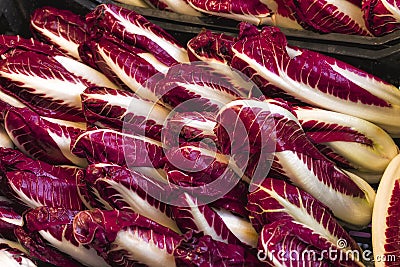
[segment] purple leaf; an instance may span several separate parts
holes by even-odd
[[[227,226],[217,212],[216,212],[207,205],[198,205],[197,200],[188,194],[183,194],[182,199],[185,203],[185,207],[172,207],[174,215],[175,220],[182,232],[186,233],[192,230],[203,232],[205,236],[206,235],[211,236],[214,240],[223,242],[229,244],[233,244],[242,245],[242,243]]]
[[[154,75],[167,70],[168,66],[167,66],[160,62],[151,54],[138,48],[126,44],[117,38],[108,35],[85,42],[80,48],[79,47],[81,56],[85,63],[102,71],[108,78],[112,80],[122,88],[129,90],[129,89],[138,94],[142,98],[157,102],[158,100],[154,95],[154,93],[143,87],[148,79]]]
[[[72,259],[70,257],[59,251],[54,249],[54,247],[46,243],[37,231],[33,233],[21,227],[17,227],[15,230],[15,234],[17,237],[20,244],[28,251],[30,256],[38,259],[44,262],[49,263],[56,266],[63,267],[83,267],[83,265]]]
[[[229,244],[214,240],[211,236],[204,235],[200,233],[189,232],[175,250],[174,254],[177,266],[193,267],[197,266],[208,267],[239,266],[261,266],[261,264],[254,255],[249,252],[247,248],[239,245]]]
[[[143,264],[150,266],[175,266],[175,261],[173,253],[180,242],[182,238],[177,234],[171,230],[156,223],[138,214],[114,210],[112,211],[103,211],[96,209],[88,211],[84,211],[77,214],[74,219],[73,226],[74,235],[79,242],[83,244],[87,244],[91,247],[95,248],[99,254],[114,266],[133,266]]]
[[[134,94],[126,91],[112,89],[101,87],[92,87],[86,89],[81,96],[84,113],[85,117],[88,122],[100,127],[121,131],[147,136],[156,140],[161,140],[161,131],[164,123],[170,111],[160,105],[154,103],[140,98]]]
[[[156,99],[160,99],[169,106],[174,107],[176,111],[182,112],[201,111],[216,112],[224,105],[241,96],[246,96],[243,92],[246,88],[242,90],[241,81],[235,83],[235,78],[226,79],[227,75],[221,71],[215,71],[221,64],[210,64],[198,62],[200,63],[184,64],[171,67],[165,75],[156,75],[148,80],[143,91],[148,90],[152,91],[156,95]]]
[[[59,165],[70,165],[87,166],[87,161],[82,157],[78,157],[72,154],[70,146],[74,143],[78,136],[84,132],[84,127],[82,124],[59,120],[55,120],[48,118],[41,117],[32,111],[26,108],[10,108],[5,117],[5,127],[8,134],[16,146],[27,155],[37,159]]]
[[[24,52],[4,60],[0,65],[0,72],[2,88],[2,95],[5,94],[15,98],[41,115],[65,120],[78,121],[83,121],[82,106],[80,99],[80,95],[86,87],[93,86],[104,86],[116,88],[104,75],[88,66],[68,57],[57,55],[53,56],[49,56],[33,52]],[[13,102],[10,104],[16,106]],[[8,100],[4,97],[4,101]]]
[[[77,156],[87,158],[90,163],[112,163],[125,166],[134,167],[148,167],[161,168],[165,165],[163,148],[161,143],[155,140],[146,137],[121,133],[113,130],[100,129],[85,132],[78,137],[72,147],[72,152]]]
[[[84,18],[79,16],[68,10],[62,10],[51,7],[42,7],[34,11],[31,18],[31,28],[33,32],[38,38],[43,40],[48,43],[52,44],[62,51],[75,58],[80,59],[78,51],[78,46],[86,40],[89,36]]]
[[[261,0],[261,2],[265,4],[271,11],[271,16],[270,20],[266,24],[272,25],[284,28],[288,28],[302,30],[303,28],[299,23],[299,22],[294,14],[293,10],[288,6],[288,0]]]
[[[351,167],[362,171],[374,173],[383,173],[392,158],[398,154],[398,149],[392,138],[383,130],[377,126],[367,121],[351,116],[339,113],[316,108],[302,107],[296,107],[295,111],[298,117],[302,127],[309,139],[320,149],[323,154],[335,161],[339,160],[339,165],[344,163],[347,168]]]
[[[255,191],[249,194],[249,203],[247,207],[250,212],[250,218],[256,229],[260,231],[266,225],[276,222],[285,222],[284,225],[290,229],[290,232],[304,242],[322,251],[335,250],[339,255],[338,262],[350,262],[355,266],[359,266],[355,263],[361,259],[353,260],[343,257],[347,251],[361,251],[358,245],[342,227],[338,223],[329,209],[316,199],[307,193],[284,181],[271,178],[267,178]],[[345,240],[346,244],[341,247],[340,240]]]
[[[54,56],[58,55],[62,56],[64,54],[53,46],[43,43],[32,38],[30,39],[25,39],[18,35],[15,36],[11,35],[0,35],[0,54],[2,59],[8,58],[16,55],[20,53],[23,53],[28,51],[32,51],[36,53],[40,53],[46,55]]]
[[[400,91],[396,87],[352,66],[340,61],[312,51],[298,48],[288,47],[285,36],[277,28],[265,27],[259,32],[253,26],[242,24],[242,38],[233,47],[234,57],[230,66],[243,72],[253,80],[262,90],[266,95],[271,88],[272,98],[276,92],[276,88],[295,98],[308,104],[362,118],[377,124],[392,134],[397,134],[399,128],[397,124],[400,120],[392,119],[400,116]]]
[[[98,267],[101,266],[109,266],[97,253],[94,249],[82,244],[78,243],[73,234],[72,224],[74,217],[79,211],[73,211],[62,208],[53,208],[44,206],[28,211],[24,216],[25,223],[24,227],[31,233],[39,233],[40,236],[59,251],[68,255],[86,266]]]
[[[304,28],[326,33],[337,33],[350,34],[363,35],[367,36],[371,34],[366,27],[363,18],[361,8],[346,0],[333,2],[326,0],[318,0],[314,1],[310,0],[304,0],[300,1],[294,0],[288,0],[286,3],[300,23]]]
[[[192,62],[198,61],[213,62],[218,62],[228,64],[230,64],[233,54],[231,48],[236,40],[235,38],[225,34],[217,34],[212,32],[208,30],[202,30],[198,35],[190,40],[187,45],[188,47],[189,57]]]
[[[364,13],[364,19],[367,26],[370,31],[376,36],[381,36],[390,33],[399,29],[400,27],[400,2],[397,0],[367,0],[362,2],[362,9]]]
[[[188,61],[188,56],[186,50],[170,35],[158,26],[150,22],[142,16],[130,10],[122,8],[116,5],[108,4],[102,4],[86,16],[87,23],[101,32],[105,30],[111,33],[131,45],[133,45],[143,49],[153,54],[161,62],[169,66],[173,64]]]
[[[174,138],[181,137],[188,141],[198,142],[202,141],[206,142],[208,141],[216,143],[217,139],[214,132],[214,128],[216,124],[215,118],[215,114],[210,112],[183,112],[181,113],[175,113],[174,115],[170,116],[167,122],[163,131],[164,137],[164,141],[168,141],[173,142]]]
[[[28,256],[26,252],[18,243],[10,242],[9,242],[2,240],[0,244],[0,253],[1,263],[5,266],[10,266],[31,267],[35,267],[37,266],[34,260],[33,260]]]
[[[97,191],[95,195],[100,199],[94,200],[102,203],[106,203],[111,207],[123,211],[132,211],[148,218],[179,233],[181,233],[172,217],[170,206],[152,197],[147,190],[147,184],[151,183],[151,179],[138,172],[122,167],[114,165],[97,164],[88,166],[85,177],[86,186],[87,190]]]
[[[357,225],[366,225],[370,221],[373,201],[375,196],[373,189],[365,182],[361,178],[341,170],[322,155],[306,136],[292,110],[284,103],[273,100],[263,101],[255,100],[235,100],[222,109],[217,120],[224,128],[217,126],[216,131],[219,142],[227,149],[231,148],[232,156],[238,166],[248,164],[249,157],[245,162],[245,149],[249,150],[251,154],[260,155],[255,164],[257,168],[253,174],[253,181],[250,188],[251,192],[253,186],[262,183],[269,170],[265,171],[267,163],[273,160],[272,169],[315,197],[333,210],[334,215],[341,219]],[[232,133],[231,138],[227,133]],[[350,205],[355,208],[349,209]]]
[[[226,0],[212,1],[188,0],[189,4],[197,10],[204,13],[224,17],[241,21],[246,21],[256,25],[263,24],[268,20],[267,18],[269,17],[271,12],[266,5],[264,5],[262,1],[258,0],[241,1],[237,0],[230,1]]]
[[[47,163],[31,159],[26,156],[17,150],[0,148],[0,155],[1,175],[3,187],[2,190],[6,195],[10,195],[26,205],[33,208],[45,205],[52,207],[63,207],[68,209],[77,210],[82,209],[83,205],[79,197],[76,185],[76,180],[82,172],[76,167],[54,166]]]
[[[304,266],[321,267],[327,267],[332,266],[330,262],[321,256],[321,251],[311,245],[309,245],[305,242],[292,231],[291,225],[287,225],[287,221],[283,220],[284,221],[276,221],[263,227],[260,234],[259,245],[259,256],[263,262],[268,263],[267,266],[295,266],[300,267]]]

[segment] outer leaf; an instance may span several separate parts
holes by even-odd
[[[267,266],[277,266],[281,267],[288,266],[294,266],[301,267],[305,266],[326,267],[332,266],[329,261],[323,258],[320,251],[311,245],[309,245],[302,240],[295,234],[287,223],[288,221],[282,220],[284,221],[276,221],[263,227],[260,234],[259,245],[259,256],[262,260],[264,262],[268,263]]]
[[[161,10],[167,10],[182,14],[184,14],[192,16],[201,16],[201,13],[197,12],[194,8],[189,5],[187,0],[147,0],[148,3],[153,6]]]
[[[142,91],[146,91],[148,87],[154,94],[166,104],[176,108],[177,112],[194,111],[205,111],[216,112],[225,104],[241,96],[245,96],[241,87],[241,81],[235,83],[235,79],[226,79],[227,76],[221,71],[214,71],[219,65],[215,65],[204,63],[198,63],[196,64],[184,64],[170,68],[166,75],[157,75],[152,77],[145,85],[145,89],[141,88],[137,93],[140,95]]]
[[[70,147],[84,130],[84,128],[81,124],[41,117],[27,108],[10,108],[5,117],[5,126],[7,133],[18,148],[26,154],[34,158],[54,164],[76,165],[83,166],[87,165],[86,159],[73,155]]]
[[[121,87],[137,93],[140,97],[157,102],[158,100],[154,95],[154,93],[142,88],[147,80],[160,72],[165,72],[168,67],[156,59],[152,54],[127,44],[116,38],[111,36],[104,36],[100,38],[91,40],[83,44],[80,48],[80,53],[85,63],[90,65],[99,69],[112,80]],[[143,91],[139,92],[140,87]]]
[[[215,118],[215,114],[210,112],[183,112],[181,113],[175,113],[174,115],[170,116],[166,124],[163,132],[165,141],[176,139],[179,135],[183,138],[188,141],[208,141],[204,139],[215,142],[217,139],[214,132],[214,128],[216,124]]]
[[[203,205],[199,206],[196,199],[191,196],[184,193],[182,201],[185,201],[186,207],[173,207],[174,216],[178,225],[182,232],[186,233],[192,230],[203,232],[205,236],[206,235],[211,236],[214,240],[223,242],[229,244],[234,244],[241,245],[242,243],[238,238],[228,227],[219,215],[212,209],[207,205]]]
[[[21,227],[18,227],[14,230],[20,244],[28,251],[30,256],[38,259],[44,262],[49,263],[56,266],[65,267],[83,267],[83,265],[72,259],[68,256],[55,249],[50,245],[45,242],[42,238],[39,233],[33,233]]]
[[[307,50],[288,47],[284,35],[276,28],[264,28],[260,33],[256,33],[256,29],[249,29],[244,26],[242,30],[247,30],[247,35],[243,36],[241,41],[235,43],[233,47],[234,57],[232,61],[232,67],[242,71],[252,78],[255,83],[262,87],[264,93],[271,89],[278,87],[288,94],[303,102],[323,108],[351,115],[371,121],[393,134],[398,134],[399,127],[397,125],[400,120],[394,119],[400,116],[400,91],[396,87],[345,63],[318,53]]]
[[[185,143],[178,147],[173,146],[166,150],[166,157],[168,161],[166,164],[166,170],[181,170],[185,172],[197,181],[204,183],[209,183],[218,179],[228,179],[227,176],[234,180],[236,175],[238,182],[240,179],[241,171],[234,169],[234,165],[231,165],[231,159],[230,157],[212,149],[201,143]],[[229,186],[228,182],[226,185]]]
[[[399,220],[399,215],[398,211],[400,206],[398,194],[400,187],[400,176],[399,172],[400,156],[396,156],[391,162],[385,171],[377,191],[377,196],[374,208],[372,222],[372,238],[373,252],[375,256],[375,266],[379,267],[386,266],[396,266],[398,260],[400,256],[399,251],[399,237],[398,232],[400,227]],[[386,259],[386,261],[380,260],[378,259]]]
[[[42,7],[34,11],[31,18],[31,28],[36,36],[45,41],[54,45],[67,54],[77,59],[80,59],[78,49],[79,44],[84,42],[89,36],[85,22],[85,19],[68,10],[62,10],[51,7]]]
[[[375,125],[364,120],[351,116],[335,112],[314,108],[296,108],[295,112],[306,134],[314,144],[322,144],[329,147],[351,164],[351,167],[368,172],[383,173],[389,163],[398,153],[398,149],[392,138],[384,131]]]
[[[270,16],[270,10],[261,1],[257,0],[245,1],[229,1],[225,0],[213,1],[188,0],[189,4],[194,8],[199,11],[206,14],[215,15],[232,19],[240,21],[246,21],[256,25],[263,24],[267,17]]]
[[[199,60],[207,62],[211,62],[220,63],[230,64],[233,54],[231,48],[235,42],[235,38],[231,36],[224,34],[217,34],[210,31],[204,29],[195,37],[190,40],[187,45],[188,47],[189,57],[192,62],[198,61]]]
[[[87,158],[90,163],[113,163],[119,165],[126,165],[136,167],[147,167],[162,168],[165,164],[163,157],[164,155],[162,145],[161,143],[152,139],[142,136],[125,134],[111,130],[102,129],[100,130],[94,130],[85,132],[78,137],[72,148],[72,152],[76,155]]]
[[[37,266],[35,262],[30,259],[26,254],[26,253],[16,248],[9,245],[9,244],[5,243],[1,242],[3,243],[0,243],[0,255],[1,263],[5,265],[3,266],[16,267],[35,267]]]
[[[198,205],[200,204],[199,199],[203,203],[208,203],[209,206],[214,208],[227,210],[243,217],[248,217],[248,212],[245,207],[247,203],[247,199],[248,185],[242,181],[237,181],[237,177],[235,173],[230,172],[212,183],[213,186],[203,187],[208,184],[209,180],[195,177],[186,174],[178,170],[171,170],[167,172],[167,178],[170,183],[189,188],[189,190],[181,192],[177,195],[172,195],[171,197],[183,198],[184,202],[179,201],[176,203],[184,203],[184,206],[190,207],[187,204],[185,193],[189,195],[196,195]],[[233,188],[224,195],[222,194],[221,190],[225,191],[228,186]],[[196,189],[203,186],[201,191],[190,191],[190,189]],[[172,190],[171,194],[175,193],[173,187],[168,189]],[[215,198],[215,201],[210,202],[210,198]],[[175,205],[179,207],[183,205]]]
[[[176,248],[181,241],[181,237],[171,230],[160,225],[144,217],[134,213],[122,212],[116,210],[112,211],[103,211],[96,209],[95,210],[80,212],[74,217],[73,228],[74,234],[79,243],[88,244],[93,247],[109,262],[114,266],[132,266],[142,264],[149,266],[175,266],[175,260],[173,254]]]
[[[245,247],[239,245],[229,244],[214,240],[211,236],[204,235],[200,233],[190,232],[185,236],[185,238],[174,251],[174,255],[176,260],[177,266],[188,266],[192,267],[199,266],[207,267],[238,266],[260,266],[260,263],[254,255],[250,253]]]
[[[295,16],[296,16],[301,25],[305,28],[310,28],[317,31],[327,33],[331,32],[347,34],[367,35],[371,35],[367,28],[366,28],[361,9],[349,1],[341,1],[323,0],[313,1],[309,0],[303,1],[290,0],[285,3],[293,10]]]
[[[138,172],[114,165],[97,164],[95,165],[91,165],[87,168],[85,177],[86,181],[86,187],[88,188],[92,187],[91,190],[96,190],[101,202],[107,202],[112,208],[124,211],[132,211],[148,218],[160,224],[173,230],[178,233],[181,233],[172,217],[172,213],[169,205],[161,202],[149,195],[144,186],[148,183],[151,183],[151,179]]]
[[[81,96],[84,113],[87,121],[100,127],[113,129],[119,131],[125,130],[125,132],[134,133],[145,135],[157,140],[161,140],[161,131],[164,123],[169,113],[167,109],[162,106],[147,100],[144,100],[129,92],[101,87],[92,87],[85,90]]]
[[[101,30],[106,30],[130,44],[141,48],[153,54],[161,62],[169,66],[176,63],[189,61],[188,60],[187,52],[174,38],[159,27],[133,11],[110,4],[102,4],[86,16],[87,22],[93,27],[97,27]]]
[[[75,167],[68,167],[54,166],[47,163],[31,159],[26,156],[17,150],[0,148],[0,157],[2,181],[3,186],[2,190],[5,194],[10,195],[26,205],[33,208],[45,205],[52,207],[63,207],[68,209],[77,210],[82,209],[82,203],[79,198],[76,186],[76,178],[79,174],[79,169]]]
[[[69,210],[62,208],[39,207],[24,214],[25,226],[29,231],[31,233],[39,233],[41,237],[58,250],[72,257],[86,266],[98,267],[103,266],[109,266],[97,253],[94,249],[78,243],[73,234],[72,223],[74,216],[79,212]]]
[[[243,149],[248,149],[256,154],[263,150],[266,145],[266,153],[262,153],[256,164],[264,168],[263,164],[271,157],[266,137],[270,136],[271,126],[275,126],[276,150],[272,169],[276,172],[289,178],[291,182],[309,193],[333,210],[334,215],[352,224],[361,225],[367,225],[371,218],[372,207],[375,195],[373,189],[359,177],[342,171],[320,153],[305,135],[297,119],[291,111],[289,107],[276,101],[263,102],[256,100],[238,100],[230,103],[220,111],[218,122],[225,126],[225,131],[237,134],[233,136],[232,154],[239,166],[244,164],[236,159],[242,155]],[[228,148],[230,143],[229,138],[223,130],[216,128],[218,140]],[[235,124],[238,120],[248,132],[244,133]],[[262,178],[262,171],[255,178]],[[246,145],[245,138],[250,140]],[[238,114],[233,117],[232,112]],[[257,185],[261,182],[253,182]]]
[[[285,222],[285,227],[290,229],[291,234],[296,236],[301,240],[306,243],[321,251],[335,250],[338,254],[337,263],[342,263],[346,262],[347,266],[363,266],[360,259],[345,257],[347,251],[361,251],[358,245],[338,223],[329,209],[315,198],[305,192],[300,190],[294,186],[289,184],[284,181],[271,178],[268,178],[254,191],[249,196],[249,203],[247,207],[250,212],[250,219],[258,230],[262,229],[263,225],[275,222]],[[340,247],[340,240],[345,240],[347,247]],[[326,254],[322,256],[328,258]],[[329,260],[335,261],[334,258]]]
[[[0,65],[0,70],[1,82],[3,85],[6,93],[16,98],[29,107],[41,115],[61,119],[75,121],[84,121],[81,109],[80,95],[86,87],[94,85],[88,81],[71,73],[58,62],[54,58],[33,52],[25,52],[2,61]]]
[[[32,38],[30,39],[25,39],[18,35],[15,36],[11,35],[0,35],[0,54],[2,59],[3,59],[28,51],[32,51],[37,53],[41,53],[45,55],[49,55],[53,56],[58,55],[65,55],[53,46],[38,41]]]
[[[400,28],[400,2],[397,0],[366,0],[362,2],[362,9],[364,13],[364,19],[367,26],[370,31],[376,36],[381,36],[395,31]]]

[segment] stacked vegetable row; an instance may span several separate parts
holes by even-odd
[[[122,3],[144,7],[148,6],[194,16],[199,16],[203,13],[252,23],[256,25],[272,25],[287,28],[312,30],[323,33],[334,33],[351,34],[369,36],[381,36],[392,32],[400,28],[400,4],[397,0],[392,1],[384,0],[350,0],[336,1],[320,0],[304,0],[300,1],[290,0],[259,0],[243,1],[237,0],[233,1],[187,0],[116,0]]]
[[[0,208],[1,253],[9,260],[33,266],[37,260],[60,266],[231,266],[283,266],[319,264],[325,266],[365,266],[361,259],[353,256],[330,259],[323,251],[334,248],[341,256],[361,249],[338,222],[363,228],[371,221],[375,192],[365,180],[377,183],[388,164],[399,152],[389,134],[399,135],[400,93],[396,87],[344,63],[311,51],[288,46],[284,35],[276,28],[258,29],[248,24],[241,24],[240,35],[234,38],[205,31],[189,42],[187,51],[172,36],[134,12],[112,5],[100,5],[84,18],[67,11],[44,7],[33,14],[31,26],[36,39],[23,39],[17,36],[1,36],[0,44],[2,60],[0,64],[2,139],[0,154],[1,192],[4,196]],[[291,252],[313,251],[314,257],[293,258]],[[220,181],[210,189],[194,195],[192,188],[203,188]],[[346,240],[346,246],[340,246],[339,240]],[[203,63],[189,64],[200,59]],[[249,79],[232,68],[242,71]]]

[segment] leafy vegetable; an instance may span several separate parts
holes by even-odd
[[[49,263],[56,266],[65,267],[83,267],[83,265],[72,259],[67,255],[59,251],[54,249],[55,248],[45,242],[38,232],[31,232],[26,229],[22,227],[18,227],[14,230],[20,244],[29,252],[29,256],[40,260],[44,262]]]
[[[151,183],[151,179],[138,172],[114,165],[98,164],[88,166],[85,177],[87,190],[96,191],[96,195],[102,199],[96,201],[105,202],[111,207],[123,211],[132,211],[144,216],[154,221],[179,233],[181,233],[172,217],[170,206],[154,198],[148,193],[146,184]]]
[[[80,99],[80,95],[86,87],[97,85],[104,86],[115,87],[102,74],[81,63],[66,57],[58,56],[53,57],[33,52],[24,52],[3,60],[0,64],[0,73],[3,92],[17,99],[40,115],[54,118],[79,122],[83,122],[82,105]]]
[[[254,255],[250,253],[248,249],[240,245],[228,244],[215,240],[210,236],[204,235],[200,233],[193,232],[189,232],[175,250],[174,255],[176,259],[177,266],[202,266],[206,267],[239,266],[260,266],[260,263]]]
[[[366,225],[370,222],[375,193],[371,187],[359,177],[341,170],[321,154],[309,140],[303,131],[300,124],[288,105],[276,100],[270,100],[262,102],[258,100],[236,100],[225,106],[221,111],[217,120],[224,128],[217,125],[216,132],[219,141],[226,150],[230,150],[237,165],[241,167],[248,162],[243,152],[246,148],[253,154],[261,155],[256,160],[255,164],[257,168],[253,175],[253,185],[249,188],[252,192],[252,186],[262,183],[266,175],[265,169],[269,170],[268,162],[272,164],[272,170],[289,180],[295,185],[306,191],[333,210],[334,215],[347,222],[357,225]],[[231,132],[232,136],[226,135]],[[271,140],[268,138],[277,138]]]
[[[31,260],[27,254],[19,249],[15,247],[9,246],[11,245],[3,242],[0,242],[0,255],[1,263],[5,265],[3,266],[16,267],[35,267],[37,266],[35,262]]]
[[[288,0],[286,3],[293,12],[293,14],[298,20],[302,27],[326,33],[331,32],[347,34],[367,35],[371,35],[367,28],[366,28],[361,9],[350,1],[345,0],[343,1],[338,1],[318,0],[314,1],[308,0],[304,1]]]
[[[87,165],[86,159],[72,154],[70,146],[74,143],[78,136],[84,132],[85,128],[81,123],[76,123],[42,117],[27,108],[10,108],[6,114],[5,119],[5,129],[16,147],[28,155],[34,158],[54,164],[58,164],[85,166]]]
[[[103,129],[98,130],[93,130],[82,133],[76,140],[72,147],[72,152],[79,157],[84,157],[91,163],[113,163],[119,165],[123,165],[131,167],[147,167],[162,168],[165,163],[163,157],[164,155],[162,145],[160,142],[143,136],[126,134],[111,130]]]
[[[0,35],[0,54],[2,59],[4,59],[22,53],[29,51],[32,51],[36,53],[41,53],[45,55],[49,55],[53,56],[60,55],[64,55],[63,53],[53,46],[41,42],[32,38],[30,39],[26,39],[18,35],[15,36],[11,35]]]
[[[290,8],[288,4],[291,1],[283,0],[259,0],[263,3],[271,10],[271,20],[268,24],[285,28],[299,29],[300,30],[304,28],[300,25],[298,20],[294,14],[294,11]]]
[[[47,163],[31,159],[26,156],[17,150],[0,148],[0,168],[2,188],[3,193],[12,197],[25,205],[33,208],[45,205],[52,207],[63,207],[68,209],[77,210],[82,209],[82,203],[78,195],[76,184],[76,178],[81,171],[75,167],[70,167],[54,166]]]
[[[400,256],[399,251],[399,236],[397,233],[400,226],[399,223],[399,215],[398,211],[400,206],[398,195],[400,188],[400,176],[399,172],[400,156],[396,156],[390,163],[383,175],[377,191],[376,201],[374,207],[372,221],[372,238],[373,252],[375,256],[375,266],[379,267],[384,266],[395,266],[396,262]],[[387,259],[386,261],[378,259]]]
[[[97,253],[94,249],[78,243],[73,234],[72,223],[74,216],[79,212],[70,210],[63,208],[55,208],[43,206],[29,211],[24,215],[25,227],[31,233],[38,233],[41,237],[58,250],[68,255],[86,266],[97,267],[109,266]]]
[[[282,235],[278,234],[275,238],[270,231],[279,232],[279,228],[274,230],[271,226],[277,227],[278,222],[284,222],[282,229],[288,231],[289,238],[292,234],[306,244],[322,251],[336,251],[338,257],[335,259],[329,259],[328,255],[322,255],[326,260],[330,260],[341,266],[345,262],[349,262],[347,266],[362,266],[364,265],[360,262],[361,258],[347,256],[346,251],[358,251],[361,256],[361,250],[357,244],[342,227],[338,223],[329,209],[315,198],[303,191],[284,181],[271,178],[267,178],[256,190],[249,194],[249,203],[247,207],[250,212],[250,218],[253,224],[258,230],[262,229],[261,242],[262,245],[268,247],[265,243],[270,238],[282,239]],[[347,246],[341,247],[340,240],[345,240]],[[284,239],[278,242],[283,242],[282,246],[290,246]],[[293,240],[293,246],[298,245],[299,241]],[[264,229],[264,225],[273,224]],[[273,236],[266,237],[271,234]],[[286,254],[286,258],[290,256]]]
[[[216,65],[199,62],[200,63],[184,64],[170,68],[165,75],[155,75],[146,83],[145,88],[142,88],[137,92],[140,96],[141,92],[149,89],[160,99],[169,106],[176,108],[176,112],[206,111],[213,112],[217,112],[222,106],[239,97],[244,96],[242,88],[235,83],[235,79],[226,79],[227,76],[221,71],[214,71],[220,65]]]
[[[114,210],[112,211],[103,211],[96,209],[88,211],[82,211],[75,216],[73,223],[73,230],[75,238],[82,244],[87,244],[95,249],[107,261],[114,266],[132,266],[138,264],[144,264],[148,266],[175,266],[174,251],[181,241],[181,237],[173,231],[154,222],[149,219],[134,213]]]
[[[400,117],[400,91],[396,87],[381,80],[352,66],[340,61],[312,51],[298,48],[288,47],[285,36],[276,28],[263,28],[260,32],[252,26],[242,24],[241,41],[236,42],[233,47],[234,56],[231,65],[249,76],[261,89],[268,96],[271,91],[272,97],[276,97],[277,88],[299,100],[314,106],[355,116],[375,123],[392,134],[398,134],[397,120],[392,118]],[[297,71],[302,68],[301,74]],[[284,93],[279,97],[285,97]]]
[[[366,25],[371,32],[376,36],[381,36],[390,33],[399,29],[400,27],[400,5],[397,0],[366,0],[362,2],[362,8]]]
[[[80,53],[85,63],[90,65],[99,69],[112,80],[122,88],[129,89],[136,93],[142,98],[157,102],[158,100],[154,95],[154,93],[144,89],[143,87],[148,79],[159,72],[159,70],[164,71],[167,66],[161,63],[151,55],[142,50],[123,43],[121,40],[111,36],[104,36],[99,39],[93,39],[83,44],[80,48]],[[142,91],[138,92],[141,87]]]
[[[108,31],[112,34],[123,40],[127,43],[138,47],[150,52],[161,62],[169,66],[176,63],[187,62],[188,58],[186,50],[168,33],[158,26],[148,21],[147,19],[131,10],[125,9],[115,5],[109,4],[103,4],[98,6],[90,13],[86,17],[86,22],[92,27],[100,31]]]
[[[349,163],[348,167],[352,167],[359,170],[367,172],[383,173],[389,163],[398,153],[398,149],[392,138],[383,130],[370,122],[351,116],[335,112],[328,111],[316,108],[300,107],[294,109],[307,136],[315,144],[319,144],[330,147],[335,154],[344,158],[344,161]],[[331,159],[335,161],[336,157]],[[328,156],[330,155],[323,153]]]
[[[214,132],[214,128],[216,124],[215,118],[215,114],[210,112],[177,112],[168,118],[163,132],[164,136],[164,141],[174,144],[178,144],[175,139],[180,136],[185,140],[190,141],[216,142],[217,139]]]
[[[161,10],[167,10],[182,14],[184,14],[192,16],[201,16],[201,13],[197,12],[194,8],[189,5],[187,0],[147,0],[148,3],[153,6]]]
[[[119,131],[124,130],[125,133],[135,133],[147,136],[157,140],[161,140],[161,132],[163,125],[167,118],[169,111],[162,106],[140,98],[134,94],[126,91],[112,89],[101,87],[92,87],[86,89],[81,96],[84,114],[87,121],[103,128],[113,129]]]
[[[63,10],[47,6],[35,10],[32,15],[31,20],[31,28],[37,37],[37,38],[54,45],[62,51],[75,58],[80,60],[78,49],[79,44],[85,41],[89,36],[85,22],[85,19],[68,10]]]
[[[233,54],[231,49],[236,39],[233,37],[222,33],[218,34],[212,32],[204,29],[195,37],[190,40],[187,45],[188,47],[189,57],[192,62],[200,60],[206,62],[212,62],[230,64]]]
[[[174,207],[173,210],[176,221],[181,230],[185,233],[193,230],[202,232],[206,235],[211,236],[214,240],[223,242],[229,244],[233,244],[242,245],[241,241],[238,238],[227,226],[220,216],[212,209],[207,205],[199,205],[196,199],[191,196],[187,194],[184,194],[182,201],[185,201],[185,207]]]
[[[246,21],[252,23],[256,25],[263,24],[267,17],[270,16],[270,10],[262,2],[258,0],[242,1],[229,1],[225,0],[213,1],[188,0],[188,2],[192,7],[201,12],[212,15],[216,15],[220,16],[241,21]]]

